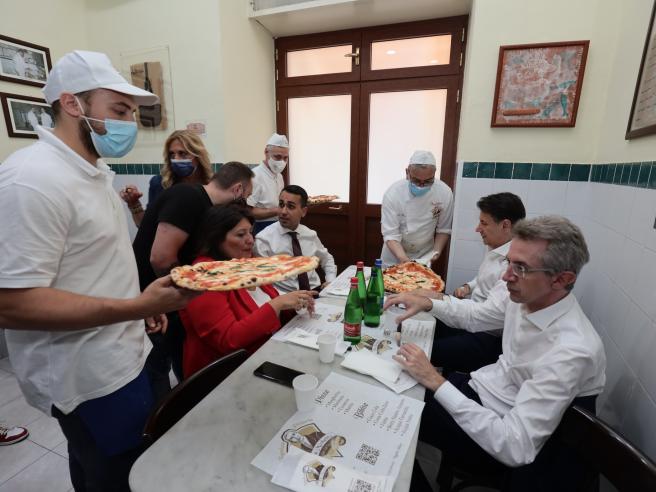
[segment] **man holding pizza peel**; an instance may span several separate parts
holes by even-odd
[[[126,156],[136,141],[137,129],[133,116],[137,106],[156,104],[157,96],[129,84],[115,69],[105,54],[75,50],[61,58],[52,70],[43,91],[55,114],[55,130],[37,128],[39,141],[10,155],[0,167],[0,208],[5,212],[0,237],[0,324],[5,330],[10,359],[20,386],[29,404],[57,418],[67,440],[71,480],[76,490],[128,490],[128,472],[141,451],[141,432],[154,400],[144,367],[151,345],[146,333],[166,330],[167,322],[162,313],[183,308],[197,293],[173,286],[170,276],[161,277],[140,293],[137,271],[120,199],[112,186],[113,173],[101,158]]]

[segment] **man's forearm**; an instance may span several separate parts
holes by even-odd
[[[389,249],[400,262],[410,261],[403,247],[399,241],[393,240],[386,240],[386,244]]]
[[[434,251],[439,252],[439,256],[443,252],[450,238],[450,234],[444,233],[436,233],[434,240]]]
[[[270,208],[252,207],[251,211],[254,218],[259,220],[264,219],[273,218],[271,217],[276,217],[278,212],[276,208]]]
[[[28,289],[0,289],[0,326],[10,329],[58,331],[69,331],[86,329],[146,317],[157,313],[144,313],[138,299],[118,299],[100,298],[82,295],[52,288],[32,288]]]

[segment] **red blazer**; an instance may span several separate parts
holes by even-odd
[[[274,309],[267,302],[259,308],[245,288],[226,292],[207,292],[193,299],[180,313],[186,332],[183,355],[183,376],[188,377],[215,360],[238,349],[243,348],[252,353],[268,340],[272,334],[280,328],[281,323]],[[278,297],[278,293],[272,285],[265,285],[260,289],[272,298]],[[214,261],[210,258],[199,257],[193,262],[206,261]]]

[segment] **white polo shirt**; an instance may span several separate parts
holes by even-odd
[[[248,205],[260,208],[277,208],[279,203],[279,196],[284,186],[284,180],[280,173],[273,173],[264,163],[260,163],[253,171],[255,175],[253,179],[253,189],[252,193],[247,200]],[[278,220],[276,216],[259,220],[269,222]]]
[[[0,231],[0,288],[24,288],[49,287],[89,296],[109,298],[134,298],[140,293],[135,259],[130,242],[122,203],[112,187],[114,174],[101,159],[95,168],[64,144],[49,130],[38,126],[39,141],[10,155],[0,166],[0,208],[4,221]],[[133,380],[141,371],[151,347],[141,320],[76,331],[5,330],[7,345],[12,366],[28,403],[50,415],[53,404],[66,415],[82,402],[110,394]]]

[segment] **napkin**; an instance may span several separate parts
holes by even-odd
[[[393,383],[396,382],[403,368],[396,362],[392,360],[387,360],[380,357],[367,350],[362,350],[355,352],[353,351],[345,357],[341,365],[343,367],[357,372],[386,380]]]

